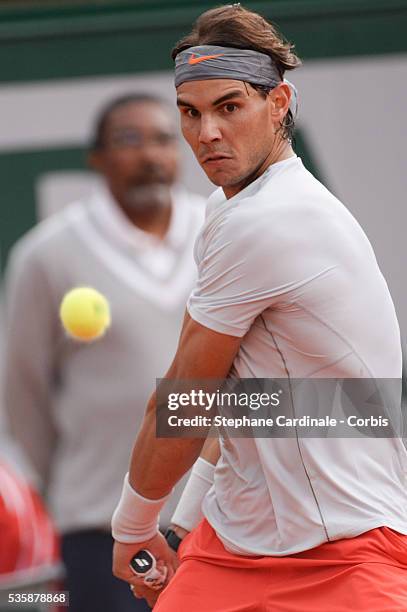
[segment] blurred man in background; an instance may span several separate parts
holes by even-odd
[[[103,178],[105,183],[89,200],[76,203],[38,225],[18,242],[11,254],[6,277],[6,308],[5,403],[12,431],[25,450],[62,535],[62,554],[66,568],[71,612],[147,610],[146,602],[133,598],[126,584],[111,576],[112,540],[109,531],[110,520],[120,489],[120,481],[128,467],[128,448],[142,421],[144,407],[155,378],[168,366],[175,350],[185,302],[195,278],[192,248],[204,215],[201,197],[186,192],[176,185],[179,163],[179,153],[172,114],[166,103],[153,96],[136,94],[115,99],[104,108],[97,121],[89,158],[90,164]],[[65,337],[58,319],[58,307],[65,292],[75,286],[93,286],[107,296],[111,305],[113,324],[104,339],[88,344],[77,343]]]

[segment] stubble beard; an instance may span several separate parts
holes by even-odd
[[[223,188],[232,188],[242,190],[261,175],[257,174],[265,162],[270,153],[268,150],[259,154],[254,154],[249,158],[248,165],[249,167],[239,175],[228,178],[223,179],[209,178],[216,185]]]

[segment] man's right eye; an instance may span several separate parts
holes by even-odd
[[[188,117],[195,118],[199,116],[199,111],[193,108],[190,108],[186,110],[186,114]]]

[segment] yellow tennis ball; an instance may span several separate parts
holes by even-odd
[[[94,289],[89,287],[77,287],[66,293],[61,303],[60,310],[60,318],[64,328],[70,336],[76,339],[84,341],[90,341],[101,337],[109,326],[111,321],[109,304],[106,298],[100,293]]]

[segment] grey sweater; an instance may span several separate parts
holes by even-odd
[[[140,426],[147,401],[155,385],[155,377],[163,377],[175,352],[186,302],[196,275],[193,259],[193,244],[203,220],[204,210],[202,198],[179,190],[174,191],[171,224],[164,241],[160,242],[131,225],[113,202],[107,191],[99,189],[89,201],[76,203],[38,225],[20,240],[12,251],[6,277],[6,348],[4,362],[4,401],[12,432],[20,443],[34,469],[58,526],[64,532],[86,528],[109,528],[111,516],[119,497],[133,442]],[[59,304],[65,292],[73,286],[93,286],[107,296],[111,304],[112,326],[102,339],[89,344],[75,342],[65,335],[58,318]],[[166,524],[180,492],[180,483],[162,516],[162,522]]]

